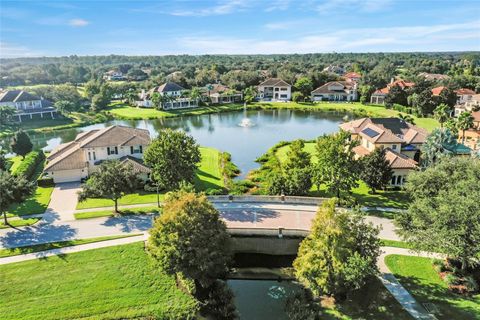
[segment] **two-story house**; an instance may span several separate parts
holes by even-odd
[[[363,118],[342,124],[340,124],[341,129],[350,133],[352,138],[359,141],[359,145],[354,148],[356,158],[360,158],[371,153],[373,151],[378,148],[385,150],[386,157],[390,164],[394,173],[391,181],[390,186],[395,187],[401,186],[406,182],[406,178],[409,172],[416,169],[420,160],[420,149],[429,133],[423,129],[397,118]]]
[[[462,103],[457,103],[454,108],[454,116],[457,117],[462,113],[465,112],[474,112],[480,110],[480,94],[475,94],[471,96],[467,100]]]
[[[237,103],[241,102],[243,98],[243,94],[239,91],[234,90],[224,85],[216,83],[218,84],[214,84],[208,85],[204,88],[203,93],[204,97],[208,99],[212,104],[220,104]]]
[[[291,88],[292,86],[283,80],[278,78],[270,78],[261,83],[257,86],[258,92],[258,99],[265,101],[289,101],[291,98]]]
[[[193,108],[198,107],[199,101],[184,96],[186,89],[177,84],[173,82],[168,82],[161,85],[162,86],[155,87],[146,92],[144,90],[140,93],[138,102],[136,100],[136,105],[140,107],[155,107],[152,98],[155,93],[158,93],[161,97],[160,101],[162,109],[166,110],[188,108]]]
[[[353,101],[357,100],[358,96],[357,91],[357,83],[348,81],[333,81],[325,84],[317,88],[311,92],[311,101]]]
[[[143,153],[150,142],[150,136],[148,130],[134,128],[122,126],[112,126],[101,129],[97,129],[80,133],[76,137],[73,141],[61,144],[53,150],[47,158],[48,162],[44,169],[47,176],[52,177],[55,183],[79,181],[87,177],[96,170],[101,162],[106,160],[117,159],[125,163],[129,163],[133,165],[134,169],[143,179],[147,179],[150,169],[142,163]]]
[[[17,117],[18,121],[22,122],[22,116],[26,116],[32,119],[34,115],[40,115],[41,118],[43,118],[45,114],[50,116],[53,119],[57,111],[52,105],[51,101],[48,101],[22,90],[7,90],[7,91],[0,93],[0,106],[7,106],[13,108],[16,112],[15,117]]]
[[[385,99],[389,92],[392,87],[397,86],[401,88],[402,90],[406,90],[408,88],[415,86],[415,83],[402,80],[395,80],[394,82],[393,78],[390,83],[385,87],[381,89],[376,90],[371,96],[370,103],[373,104],[383,104],[385,103]]]
[[[346,81],[351,82],[359,82],[361,79],[361,75],[355,72],[349,72],[345,74],[344,73],[343,77]]]

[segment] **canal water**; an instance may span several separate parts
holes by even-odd
[[[54,131],[43,133],[30,134],[33,144],[38,148],[49,151],[59,144],[72,141],[79,132],[116,124],[148,129],[152,136],[156,136],[159,130],[164,128],[181,129],[192,135],[200,145],[214,148],[228,152],[232,155],[232,161],[242,170],[242,177],[251,170],[259,167],[255,160],[271,147],[281,141],[288,141],[296,139],[313,139],[321,135],[338,131],[338,126],[342,119],[342,115],[315,111],[275,110],[252,110],[245,113],[240,111],[194,116],[188,116],[173,118],[162,118],[150,120],[117,120],[78,128]],[[239,126],[246,115],[250,120],[251,126],[246,127]],[[6,140],[2,145],[8,145]]]

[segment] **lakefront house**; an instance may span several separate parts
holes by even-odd
[[[57,112],[57,111],[53,106],[51,102],[42,98],[29,93],[23,90],[8,90],[0,93],[0,106],[7,106],[12,108],[16,111],[15,115],[16,119],[20,122],[22,121],[22,117],[26,117],[32,119],[36,115],[42,118],[46,115],[48,117],[54,118]]]
[[[385,99],[389,92],[392,87],[397,86],[404,90],[411,87],[415,86],[415,83],[402,80],[395,80],[394,82],[393,78],[390,83],[385,87],[377,90],[371,95],[370,103],[373,104],[377,104],[382,105],[385,103]]]
[[[357,83],[353,81],[333,81],[325,84],[317,88],[311,92],[311,100],[315,102],[316,101],[353,101],[357,100],[358,96],[357,91]]]
[[[154,94],[158,93],[161,98],[160,99],[161,108],[165,110],[179,109],[190,108],[194,108],[198,107],[199,101],[186,96],[185,94],[187,90],[179,85],[173,82],[168,82],[156,87],[155,87],[147,91],[143,90],[142,91],[139,96],[139,100],[136,101],[135,104],[140,107],[155,107],[152,99]]]
[[[291,98],[291,90],[292,86],[283,80],[278,78],[271,78],[264,81],[257,86],[258,92],[258,99],[262,101],[289,101]]]
[[[215,84],[207,85],[203,90],[203,96],[213,104],[219,104],[240,103],[243,99],[243,95],[240,91],[234,90],[222,84],[219,83]]]
[[[132,165],[134,170],[143,180],[147,179],[151,169],[143,164],[143,154],[150,142],[150,136],[148,130],[134,128],[123,126],[110,126],[102,129],[96,129],[80,133],[76,137],[73,141],[61,144],[54,149],[47,158],[47,163],[44,169],[45,176],[53,178],[55,183],[79,181],[86,178],[93,172],[94,172],[103,161],[115,159],[119,160],[123,163]]]

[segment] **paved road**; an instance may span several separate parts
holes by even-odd
[[[64,221],[55,218],[54,213],[50,213],[52,219],[45,219],[33,226],[15,229],[0,229],[0,247],[7,248],[65,240],[125,234],[139,233],[147,230],[151,227],[153,216],[146,215],[102,218]],[[214,203],[215,207],[220,210],[222,218],[226,221],[227,227],[236,228],[279,228],[309,230],[317,207],[311,206],[286,204],[236,203]],[[398,240],[398,236],[395,234],[394,227],[391,221],[387,219],[374,217],[366,217],[372,223],[383,227],[380,237],[384,239]]]

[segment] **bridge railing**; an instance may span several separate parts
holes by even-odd
[[[308,236],[309,232],[308,230],[295,229],[273,228],[232,228],[228,227],[227,230],[229,234],[233,236],[246,237],[258,236],[265,237],[280,237],[278,238],[287,237],[300,237],[304,238],[304,237]]]
[[[220,195],[218,196],[208,196],[208,199],[213,202],[230,202],[267,203],[287,203],[292,204],[317,205],[321,204],[327,198],[313,197],[291,196],[281,196],[247,195]]]

